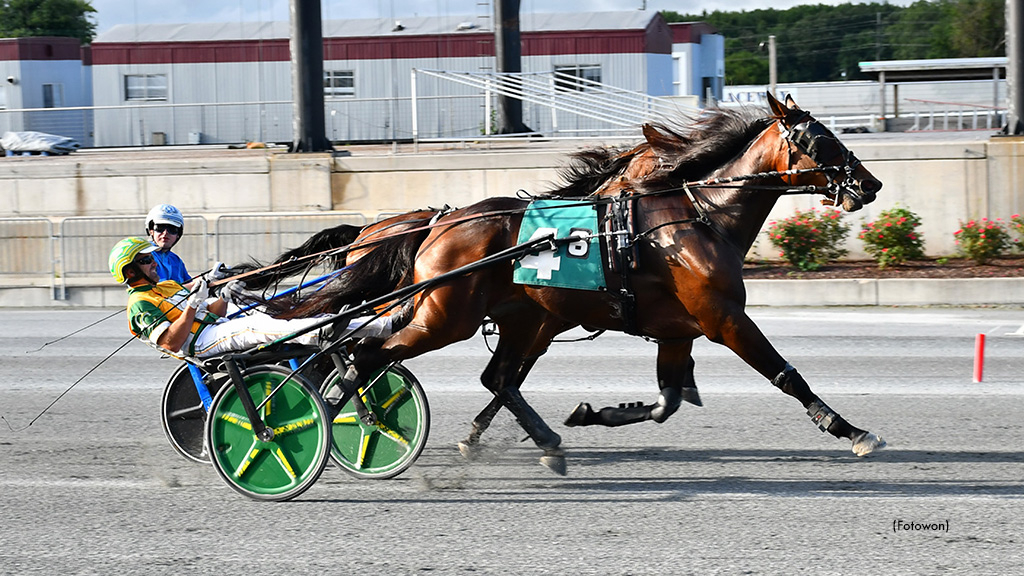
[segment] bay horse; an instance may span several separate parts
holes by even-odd
[[[609,407],[596,411],[583,402],[570,413],[565,425],[623,425],[649,420],[662,423],[686,401],[701,405],[693,375],[692,343],[700,335],[726,346],[771,383],[800,402],[816,426],[838,438],[848,438],[859,457],[886,446],[883,438],[851,424],[823,402],[746,314],[742,262],[776,201],[785,193],[821,193],[829,203],[853,212],[874,199],[882,185],[833,133],[788,98],[785,105],[768,94],[771,115],[753,118],[742,111],[713,110],[683,134],[665,125],[645,125],[645,142],[627,151],[592,153],[586,163],[599,170],[550,195],[607,203],[615,201],[631,210],[635,224],[624,251],[635,254],[635,269],[623,266],[629,273],[607,274],[607,291],[586,291],[512,283],[512,258],[426,288],[411,301],[408,324],[385,340],[363,340],[354,350],[353,363],[345,378],[352,386],[390,362],[412,358],[473,336],[487,316],[499,326],[499,341],[480,381],[495,397],[474,421],[470,436],[459,445],[464,454],[473,455],[483,431],[501,406],[507,407],[542,452],[541,463],[562,475],[566,468],[561,439],[525,400],[518,388],[556,335],[576,326],[629,332],[656,341],[659,396],[655,404]],[[441,216],[427,228],[413,226],[416,234],[397,233],[376,244],[330,288],[289,303],[288,316],[335,311],[397,287],[427,281],[515,246],[527,201],[519,198],[491,198]]]

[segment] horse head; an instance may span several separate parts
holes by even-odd
[[[789,169],[816,168],[812,184],[824,188],[824,194],[830,203],[849,212],[859,210],[863,205],[874,201],[882,185],[842,143],[832,132],[808,113],[797,106],[791,96],[787,96],[785,105],[768,92],[768,99],[771,110],[789,150],[789,157],[786,161]]]

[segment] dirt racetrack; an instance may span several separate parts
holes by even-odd
[[[1021,310],[755,310],[764,331],[828,403],[853,422],[886,436],[891,447],[866,459],[855,458],[845,443],[817,432],[795,402],[773,389],[727,351],[703,341],[694,349],[705,407],[684,406],[665,424],[646,423],[617,429],[565,428],[560,421],[580,399],[601,405],[654,398],[653,344],[612,334],[589,343],[557,345],[526,383],[525,395],[563,438],[569,459],[569,476],[558,478],[537,464],[538,452],[504,411],[484,438],[489,457],[467,464],[454,447],[489,396],[475,381],[487,354],[479,338],[409,363],[429,394],[433,422],[427,449],[411,470],[391,481],[357,481],[330,467],[315,486],[294,503],[263,503],[245,500],[222,483],[211,468],[190,463],[171,451],[158,422],[161,385],[175,366],[134,343],[98,369],[26,430],[0,430],[0,574],[211,574],[265,572],[404,574],[853,574],[1019,573],[1024,556],[1024,443],[1021,339],[1009,336],[1024,320]],[[0,413],[15,428],[22,428],[52,400],[126,338],[121,317],[36,353],[27,352],[112,311],[0,311]],[[970,383],[973,334],[990,333],[985,383]]]

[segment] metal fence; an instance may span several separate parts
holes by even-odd
[[[909,131],[954,130],[990,130],[997,129],[1005,123],[1006,109],[991,106],[908,98],[905,100],[915,107],[912,113],[914,122]]]
[[[0,275],[32,277],[55,277],[55,260],[53,226],[47,218],[0,218]]]
[[[55,225],[45,218],[0,218],[0,274],[9,279],[19,277],[34,282],[48,281],[53,288],[54,299],[66,299],[68,282],[105,282],[109,280],[108,258],[111,247],[121,238],[132,236],[145,237],[144,215],[108,217],[68,217]],[[209,269],[215,261],[222,261],[230,265],[252,260],[269,261],[286,251],[300,245],[316,232],[342,224],[364,226],[368,221],[360,212],[319,212],[315,213],[254,213],[222,215],[214,219],[212,231],[209,220],[201,216],[185,217],[185,233],[173,250],[186,264],[190,273],[197,274]]]
[[[55,283],[57,299],[65,299],[68,280],[84,278],[109,278],[108,257],[111,249],[118,240],[130,236],[145,237],[145,215],[118,217],[66,217],[59,225],[56,240],[59,247],[59,258]],[[189,268],[190,272],[195,273],[195,268],[201,266],[204,270],[209,259],[207,247],[207,220],[199,216],[185,217],[185,233],[174,248],[174,252],[180,256]]]
[[[342,224],[365,226],[366,218],[360,213],[331,212],[327,213],[301,213],[283,214],[279,213],[223,215],[216,219],[213,241],[216,260],[231,264],[254,259],[263,262],[272,260],[282,253],[300,245],[316,232]]]

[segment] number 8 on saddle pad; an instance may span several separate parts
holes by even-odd
[[[555,233],[555,239],[576,239],[570,242],[558,243],[555,250],[547,249],[536,254],[527,255],[515,263],[513,281],[522,284],[588,290],[605,290],[605,281],[599,240],[596,235],[598,228],[597,208],[592,204],[562,200],[534,200],[528,207],[523,218],[518,237],[519,244]]]

